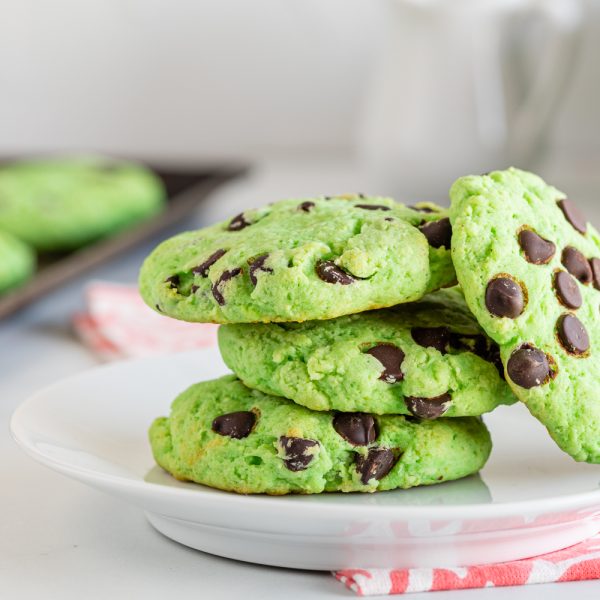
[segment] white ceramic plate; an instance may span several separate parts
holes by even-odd
[[[563,548],[600,532],[600,466],[576,463],[556,448],[543,429],[522,406],[504,407],[485,417],[494,438],[494,452],[481,475],[426,488],[370,494],[333,494],[283,497],[241,496],[194,484],[178,482],[154,465],[145,432],[155,416],[167,414],[171,400],[191,383],[219,376],[227,371],[215,349],[158,357],[99,367],[57,383],[37,393],[17,409],[10,424],[14,439],[36,460],[57,471],[136,504],[145,511],[153,526],[170,538],[194,548],[222,556],[269,565],[322,570],[355,567],[388,567],[466,565],[517,559]]]

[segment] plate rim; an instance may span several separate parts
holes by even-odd
[[[31,439],[31,431],[27,428],[25,414],[38,403],[47,401],[42,399],[57,388],[99,372],[126,369],[131,365],[164,360],[184,361],[186,357],[215,352],[214,346],[189,351],[127,359],[105,364],[100,364],[68,376],[42,387],[19,403],[10,418],[9,429],[14,442],[35,461],[53,470],[92,486],[103,484],[101,489],[118,488],[161,497],[194,499],[198,502],[235,505],[241,501],[248,510],[270,510],[276,503],[280,515],[286,511],[293,511],[295,518],[302,499],[312,497],[308,495],[271,496],[264,494],[252,494],[244,495],[211,488],[198,484],[196,489],[177,488],[123,476],[105,473],[92,469],[74,465],[68,461],[55,458],[43,452]],[[326,519],[331,513],[340,518],[364,518],[365,516],[387,518],[394,516],[403,520],[418,519],[461,519],[478,520],[558,512],[597,506],[600,515],[600,488],[591,491],[514,501],[444,505],[413,505],[409,504],[372,506],[356,505],[334,502],[322,504],[316,503],[302,503],[302,511],[313,512]],[[279,501],[283,498],[296,498],[294,502]],[[328,492],[328,496],[339,495],[343,492]]]

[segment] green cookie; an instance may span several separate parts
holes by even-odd
[[[452,243],[454,264],[469,307],[483,328],[499,345],[508,380],[517,396],[546,427],[558,445],[577,460],[600,463],[600,402],[597,395],[600,385],[600,236],[565,195],[532,174],[514,169],[458,179],[451,189],[453,236]]]
[[[288,321],[324,319],[416,300],[427,292],[452,283],[455,279],[449,248],[451,233],[449,221],[444,210],[426,203],[413,210],[388,198],[356,196],[288,200],[258,209],[247,211],[229,220],[198,231],[183,233],[162,243],[146,260],[140,274],[141,294],[149,306],[171,317],[188,321],[226,323]]]
[[[148,433],[156,462],[177,478],[240,493],[264,493],[276,495],[291,493],[318,493],[326,491],[368,492],[433,484],[466,476],[482,468],[491,451],[491,441],[485,425],[477,418],[447,419],[432,421],[410,420],[401,416],[373,417],[365,413],[355,414],[314,412],[285,399],[267,395],[245,387],[235,376],[229,375],[216,380],[193,385],[174,401],[169,418],[162,417],[155,420]]]
[[[36,261],[35,255],[32,249],[27,245],[7,232],[0,231],[0,293],[7,291],[23,283],[30,278],[35,269]]]
[[[8,231],[39,250],[52,251],[73,249],[106,235],[125,228],[160,211],[164,203],[164,189],[159,179],[146,169],[135,164],[100,158],[57,158],[41,160],[17,162],[0,167],[0,228]]]
[[[269,393],[286,397],[313,410],[367,411],[379,414],[411,414],[423,418],[433,419],[442,416],[476,416],[492,410],[500,404],[509,404],[517,400],[497,370],[502,369],[498,348],[482,331],[468,310],[461,293],[455,289],[439,291],[418,302],[324,321],[282,324],[236,324],[220,326],[219,345],[225,363],[247,386]]]

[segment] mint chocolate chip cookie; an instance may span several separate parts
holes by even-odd
[[[290,401],[246,388],[235,376],[226,376],[219,379],[196,384],[181,394],[173,403],[170,416],[156,419],[150,429],[149,435],[153,453],[157,463],[177,478],[240,493],[264,493],[276,495],[295,493],[311,494],[329,491],[368,492],[433,484],[462,477],[478,471],[485,464],[491,449],[490,437],[483,422],[476,418],[443,419],[431,422],[397,416],[378,417],[365,413],[313,412]]]
[[[451,229],[447,214],[436,205],[422,204],[409,208],[388,198],[348,195],[284,201],[240,214],[229,220],[201,230],[181,234],[160,244],[144,263],[140,276],[140,291],[147,304],[168,316],[188,321],[226,323],[288,321],[324,319],[416,300],[427,292],[454,282],[455,276],[450,256]]]
[[[131,163],[101,158],[49,158],[36,160],[16,162],[0,167],[0,229],[8,231],[39,250],[48,251],[69,250],[125,228],[162,210],[165,195],[162,184],[158,178],[145,168]]]
[[[451,289],[434,293],[417,302],[323,321],[310,321],[302,323],[237,324],[223,325],[219,330],[219,345],[225,363],[248,386],[269,393],[286,397],[313,410],[368,411],[377,414],[411,414],[424,419],[480,415],[502,404],[512,404],[516,399],[504,380],[498,345],[486,336],[470,313],[459,290]]]
[[[481,176],[462,177],[451,188],[452,254],[458,278],[470,308],[485,331],[499,344],[508,382],[517,396],[546,427],[558,445],[577,460],[598,463],[600,459],[600,311],[600,237],[571,200],[535,175],[514,168]]]
[[[30,247],[13,236],[6,232],[0,231],[0,293],[5,292],[23,283],[29,279],[35,270],[36,260],[34,252]]]

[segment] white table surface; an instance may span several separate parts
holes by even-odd
[[[148,600],[181,597],[215,600],[233,598],[290,600],[312,598],[350,598],[355,596],[328,574],[257,566],[215,557],[183,547],[161,536],[149,526],[140,510],[53,472],[33,462],[18,449],[8,434],[9,417],[16,406],[39,387],[97,364],[97,360],[75,339],[70,326],[70,315],[82,307],[82,288],[91,278],[133,283],[141,260],[153,244],[148,245],[94,271],[0,324],[0,509],[0,597],[12,600],[58,598],[62,600],[141,598]],[[221,218],[247,206],[262,204],[282,197],[360,190],[361,177],[348,161],[316,157],[303,161],[277,160],[253,171],[248,177],[217,192],[185,226],[192,227]],[[533,598],[542,593],[546,600],[600,599],[600,581],[437,593],[433,595],[411,594],[410,599],[469,600],[476,598],[496,600]],[[595,183],[583,191],[597,224],[600,216],[591,191],[600,189]]]

